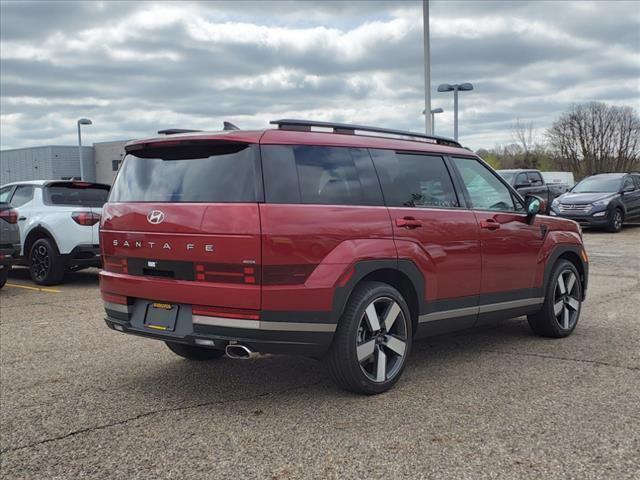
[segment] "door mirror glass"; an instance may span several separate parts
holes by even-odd
[[[544,202],[539,198],[535,196],[527,196],[526,199],[527,213],[530,217],[538,214],[542,212],[544,208]]]

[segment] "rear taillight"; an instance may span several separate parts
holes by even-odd
[[[195,279],[199,281],[203,281],[225,283],[232,283],[255,284],[259,283],[258,267],[253,265],[249,266],[241,264],[219,264],[208,263],[204,264],[195,264]]]
[[[0,218],[5,221],[11,224],[16,224],[18,221],[18,215],[17,211],[11,208],[1,211],[0,212]]]
[[[103,270],[111,272],[128,274],[128,263],[126,258],[117,257],[111,256],[103,256]]]
[[[91,226],[99,222],[101,217],[100,214],[95,213],[91,212],[73,212],[72,215],[73,220],[80,225],[87,226]]]

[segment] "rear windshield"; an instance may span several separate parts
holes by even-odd
[[[254,144],[228,144],[221,145],[180,146],[164,148],[149,148],[127,154],[115,181],[109,201],[114,202],[230,202],[239,203],[260,201],[262,195],[257,148]]]
[[[96,207],[102,207],[107,200],[109,193],[109,186],[105,185],[90,184],[79,182],[77,183],[56,183],[45,186],[44,191],[44,199],[45,203],[50,205],[73,206]]]

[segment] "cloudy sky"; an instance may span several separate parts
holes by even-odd
[[[217,130],[226,119],[244,128],[263,128],[274,118],[287,117],[353,122],[420,131],[423,127],[422,7],[420,1],[276,2],[261,1],[181,2],[10,2],[2,0],[0,16],[0,141],[2,149],[49,144],[75,144],[75,120],[81,116],[92,118],[94,125],[83,129],[86,143],[149,136],[159,129],[173,127]],[[453,95],[434,92],[439,83],[472,82],[476,90],[460,95],[460,139],[474,149],[512,142],[511,126],[518,120],[543,131],[570,103],[597,100],[640,108],[640,1],[560,2],[431,1],[431,33],[433,108],[444,107],[445,113],[437,116],[436,134],[453,136]]]

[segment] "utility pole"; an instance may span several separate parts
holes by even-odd
[[[431,112],[431,93],[430,62],[430,41],[429,18],[429,0],[423,0],[423,23],[424,57],[425,92],[425,112]],[[425,133],[429,135],[433,134],[431,115],[427,114],[425,116]]]

